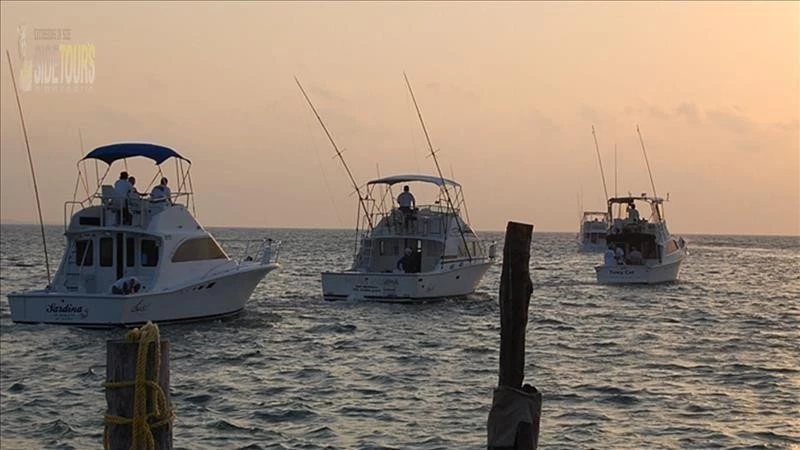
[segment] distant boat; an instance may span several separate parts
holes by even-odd
[[[611,227],[605,241],[612,250],[607,250],[603,264],[595,268],[598,282],[604,284],[634,284],[638,283],[649,284],[676,281],[679,274],[680,265],[687,255],[686,245],[682,238],[675,239],[668,231],[662,208],[664,199],[643,194],[639,197],[616,197],[608,200],[608,215],[612,218]],[[638,208],[632,208],[637,212],[632,212],[631,205],[646,204],[650,206],[650,217],[645,219],[639,218]],[[627,205],[628,217],[618,217],[613,215],[614,205]]]
[[[607,212],[601,211],[583,211],[582,218],[577,239],[578,245],[580,250],[586,252],[602,252],[607,248],[606,241],[606,237],[609,227],[609,216]]]
[[[452,180],[428,175],[398,175],[372,180],[367,183],[366,199],[376,199],[369,202],[372,206],[361,215],[358,223],[366,224],[359,240],[353,264],[349,269],[339,272],[322,272],[323,295],[326,300],[356,300],[398,302],[408,302],[464,296],[473,292],[491,265],[494,257],[494,246],[487,247],[478,237],[461,215],[464,199],[460,184]],[[439,188],[438,197],[428,204],[404,211],[394,205],[394,198],[391,194],[391,186],[408,183],[422,183],[433,184]]]
[[[579,250],[585,252],[596,252],[606,250],[606,236],[609,226],[609,213],[602,211],[583,211],[579,227],[577,239]],[[592,126],[592,131],[601,179],[605,198],[608,198],[608,193],[600,151],[594,126]],[[616,172],[616,145],[615,147],[615,174]],[[615,190],[616,188],[616,174],[615,176]]]
[[[277,261],[279,244],[268,239],[241,244],[244,250],[241,260],[231,259],[211,234],[198,223],[189,209],[193,202],[189,161],[172,149],[158,145],[143,143],[118,143],[95,149],[84,158],[103,161],[110,166],[116,161],[137,157],[149,158],[157,164],[157,177],[161,175],[161,163],[173,158],[180,179],[174,180],[176,190],[169,197],[133,194],[123,197],[116,196],[113,186],[99,184],[98,192],[83,200],[67,201],[64,206],[66,249],[59,267],[52,281],[44,290],[8,294],[12,321],[22,323],[42,323],[75,325],[87,327],[128,326],[150,322],[196,321],[235,315],[241,311],[257,285],[268,273],[280,267]],[[66,224],[68,208],[79,207]]]

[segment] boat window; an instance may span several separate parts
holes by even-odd
[[[86,240],[77,240],[75,244],[76,244],[76,264],[79,266],[93,266],[93,242],[90,238]]]
[[[666,253],[670,253],[674,252],[678,250],[678,246],[676,242],[674,240],[670,240],[667,244],[667,249]]]
[[[104,237],[99,239],[100,259],[100,267],[109,267],[113,266],[113,238],[109,237]]]
[[[175,252],[172,258],[172,262],[183,262],[203,260],[222,259],[227,259],[227,256],[212,237],[205,237],[190,239],[182,243]]]
[[[135,239],[131,237],[126,238],[126,266],[131,267],[135,266]]]
[[[381,240],[379,242],[379,255],[382,256],[385,254],[385,249],[384,242],[385,241]]]
[[[158,244],[156,240],[150,239],[141,239],[141,265],[144,267],[153,267],[157,266],[158,262],[159,255]]]

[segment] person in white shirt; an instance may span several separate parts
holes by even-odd
[[[114,207],[117,208],[117,224],[130,224],[132,217],[128,208],[127,199],[133,188],[129,180],[129,174],[125,171],[120,172],[120,178],[115,182],[114,189]]]
[[[640,218],[638,210],[636,208],[634,203],[630,203],[627,209],[629,222],[633,224],[637,224],[639,222]]]
[[[413,218],[413,212],[416,206],[415,199],[408,185],[405,185],[401,194],[397,197],[397,201],[399,206],[399,210],[404,214],[404,224],[407,229],[409,224],[409,223]]]
[[[644,263],[642,254],[638,249],[634,247],[631,251],[629,255],[629,263],[633,265],[641,265]]]
[[[130,185],[130,189],[129,196],[132,195],[135,197],[141,195],[135,187],[136,181],[135,177],[131,176],[128,179]]]
[[[623,265],[625,262],[625,252],[623,248],[621,247],[617,247],[615,251],[616,260],[618,265]]]
[[[609,266],[610,265],[617,265],[616,253],[615,252],[612,245],[609,245],[605,252],[604,257],[605,265]]]
[[[172,205],[171,198],[171,190],[167,185],[169,180],[165,177],[162,177],[159,184],[153,187],[150,196],[152,202],[160,202],[165,201]]]

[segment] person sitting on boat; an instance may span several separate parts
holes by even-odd
[[[172,205],[171,198],[171,189],[167,186],[168,180],[166,177],[162,177],[159,184],[153,187],[150,196],[151,202],[166,202]]]
[[[399,206],[399,210],[404,214],[404,225],[407,229],[410,222],[413,218],[414,210],[416,206],[415,199],[408,185],[403,186],[403,192],[398,196],[397,201]]]
[[[401,270],[406,273],[416,273],[416,260],[414,257],[413,252],[410,248],[406,248],[403,256],[397,263],[397,269]]]
[[[629,255],[629,263],[632,265],[642,265],[643,263],[643,258],[642,254],[638,249],[634,247],[631,251]]]
[[[123,277],[116,281],[112,286],[111,290],[112,294],[119,295],[128,295],[138,293],[141,288],[141,285],[139,281],[136,277]]]
[[[137,196],[141,195],[135,187],[136,179],[135,177],[131,176],[128,179],[130,186],[129,196],[132,194],[136,196]]]
[[[609,245],[606,250],[604,256],[604,262],[606,266],[618,265],[617,264],[616,253],[613,247],[613,245]]]
[[[625,263],[625,253],[624,249],[620,246],[617,246],[615,250],[615,255],[617,264],[620,265],[624,265]]]
[[[117,211],[117,224],[130,224],[132,217],[129,210],[127,200],[132,188],[132,186],[129,180],[129,175],[127,171],[122,171],[120,174],[120,178],[115,182],[114,189],[114,202],[113,206]]]
[[[640,218],[638,210],[636,208],[634,203],[630,203],[627,209],[629,222],[633,224],[637,224],[639,222]]]

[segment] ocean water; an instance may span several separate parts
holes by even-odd
[[[526,380],[543,392],[540,449],[800,449],[800,238],[791,237],[686,236],[691,254],[676,284],[647,287],[597,286],[592,267],[602,256],[577,253],[572,234],[535,233],[531,264],[534,285],[527,336]],[[173,432],[176,449],[485,449],[486,423],[497,378],[499,339],[499,263],[489,271],[477,293],[465,299],[415,305],[324,302],[321,297],[319,271],[347,267],[352,251],[352,232],[340,230],[292,230],[212,229],[219,239],[270,237],[284,241],[281,272],[271,274],[257,287],[243,315],[231,320],[161,327],[161,336],[171,342],[171,396],[178,413]],[[5,294],[43,286],[45,277],[37,226],[2,226],[0,237],[0,446],[3,450],[35,448],[85,449],[102,447],[106,340],[123,337],[124,330],[86,330],[72,327],[12,324]],[[56,265],[63,249],[60,227],[47,228],[52,264]],[[503,233],[482,233],[482,237],[502,243]]]

